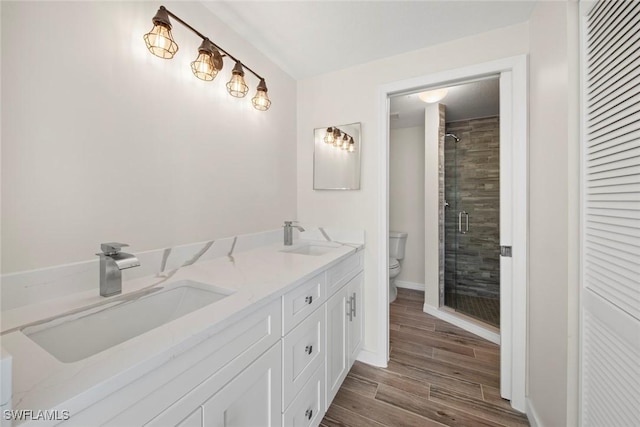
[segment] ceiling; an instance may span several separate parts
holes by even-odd
[[[329,1],[325,0],[305,1],[203,1],[205,6],[294,78],[303,79],[471,35],[527,21],[536,1],[526,0],[490,1],[477,0],[415,1]]]
[[[446,97],[439,102],[445,105],[445,120],[448,122],[499,115],[499,81],[497,77],[455,86],[449,87]],[[418,98],[418,93],[406,95],[399,95],[390,98],[390,128],[393,129],[420,126],[424,125],[426,104]]]

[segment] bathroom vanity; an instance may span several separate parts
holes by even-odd
[[[43,328],[42,323],[3,335],[3,345],[12,355],[16,368],[14,381],[22,389],[33,388],[14,399],[14,409],[68,410],[70,419],[62,421],[38,421],[37,425],[85,426],[89,425],[134,426],[212,426],[318,426],[361,348],[363,333],[363,253],[361,244],[349,245],[324,242],[299,242],[291,247],[272,244],[227,257],[204,261],[179,269],[160,285],[164,287],[155,294],[149,286],[157,277],[145,277],[125,283],[125,294],[145,293],[134,301],[125,298],[123,306],[140,307],[141,318],[150,319],[141,306],[164,292],[182,291],[179,308],[171,306],[170,311],[179,311],[188,303],[184,286],[206,292],[207,283],[223,296],[206,305],[126,340],[104,350],[83,350],[89,355],[77,360],[73,354],[52,355],[45,345],[27,336],[29,328]],[[110,311],[92,308],[101,317]],[[149,313],[161,310],[158,304]],[[72,316],[83,316],[82,310]]]

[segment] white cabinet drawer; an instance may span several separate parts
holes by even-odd
[[[328,270],[327,275],[327,298],[332,295],[358,273],[364,269],[364,255],[363,251],[360,251],[350,256]]]
[[[283,402],[283,411],[290,403],[317,369],[324,362],[325,354],[325,309],[318,309],[287,335],[283,339],[283,387],[284,391]]]
[[[304,319],[324,303],[326,299],[326,273],[322,272],[283,295],[283,336],[285,335]]]
[[[305,385],[286,411],[283,418],[283,427],[317,427],[323,418],[325,405],[324,398],[325,394],[324,369],[324,363],[320,366]]]

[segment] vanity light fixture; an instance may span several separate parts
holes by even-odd
[[[259,84],[257,88],[257,94],[252,98],[252,102],[255,108],[262,111],[266,110],[270,107],[271,103],[268,97],[267,92],[267,87],[264,79],[261,79]]]
[[[195,61],[191,62],[191,69],[195,76],[200,79],[206,81],[210,81],[214,79],[223,65],[222,56],[219,51],[208,38],[205,38],[200,46],[198,50],[199,54]]]
[[[327,128],[323,141],[327,144],[333,145],[335,148],[343,150],[351,153],[355,151],[355,142],[353,137],[342,131],[335,126],[332,126]]]
[[[168,12],[164,7],[161,7],[152,20],[154,26],[150,32],[144,35],[144,39],[148,49],[153,54],[161,58],[167,59],[171,59],[178,50],[178,46],[174,40],[171,31],[172,26],[171,25]]]
[[[269,109],[271,102],[267,94],[266,80],[244,64],[239,60],[203,35],[163,6],[161,6],[152,20],[154,26],[150,32],[144,35],[144,40],[149,51],[156,56],[165,59],[172,59],[178,50],[178,46],[172,35],[170,17],[174,19],[189,29],[203,40],[198,50],[198,56],[191,64],[192,73],[198,78],[205,81],[212,81],[223,67],[223,57],[228,57],[235,62],[230,81],[226,85],[229,94],[235,97],[241,98],[247,95],[249,88],[244,79],[245,69],[255,76],[259,81],[256,94],[252,99],[252,104],[257,110],[264,111]]]
[[[235,65],[232,71],[232,77],[230,81],[226,84],[227,89],[230,95],[240,98],[245,97],[248,91],[248,87],[245,82],[244,77],[245,74],[242,65],[239,61],[236,61]]]

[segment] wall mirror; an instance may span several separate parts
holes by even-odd
[[[314,129],[314,167],[313,190],[360,190],[361,123],[335,125]]]

